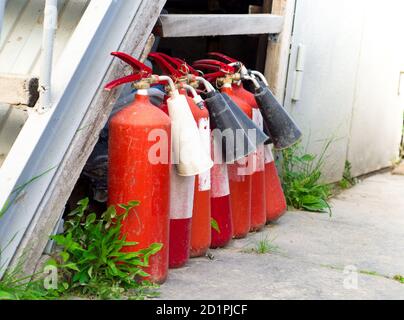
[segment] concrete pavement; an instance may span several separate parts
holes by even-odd
[[[233,241],[227,249],[211,250],[213,260],[206,257],[191,260],[185,268],[171,271],[167,283],[161,287],[161,299],[361,299],[404,299],[404,285],[392,279],[396,274],[404,275],[404,176],[395,176],[388,173],[383,173],[368,178],[353,188],[344,192],[332,200],[333,215],[302,212],[289,212],[275,224],[267,227],[263,232],[252,234],[246,239]],[[257,254],[251,251],[263,238],[268,240],[278,249],[266,254]]]

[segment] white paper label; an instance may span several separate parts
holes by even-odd
[[[211,170],[211,184],[212,182],[211,190],[211,194],[213,198],[217,198],[226,196],[230,194],[229,180],[227,166],[226,164],[215,164]]]
[[[209,118],[201,118],[199,121],[198,126],[202,144],[204,148],[206,153],[211,157],[211,136],[210,129]],[[211,187],[210,170],[198,175],[198,191],[206,191],[211,189]]]
[[[262,145],[258,146],[257,151],[253,154],[255,159],[255,172],[260,172],[264,171],[265,163],[265,156],[264,145],[260,144]],[[263,118],[259,109],[254,108],[253,111],[253,121],[262,131],[264,127],[263,124]]]
[[[194,197],[195,176],[188,177],[178,176],[175,166],[172,166],[170,184],[170,219],[187,219],[192,217]]]

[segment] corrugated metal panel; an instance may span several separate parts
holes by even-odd
[[[32,75],[39,75],[39,67],[43,22],[44,0],[9,0],[6,6],[3,29],[0,44],[0,73]],[[58,6],[59,14],[58,29],[56,33],[54,63],[56,64],[67,43],[74,31],[90,1],[91,0],[58,0]]]
[[[0,102],[0,168],[13,143],[21,130],[28,116],[24,110],[11,107],[9,105],[1,104]]]
[[[35,76],[39,74],[43,23],[44,0],[8,0],[6,7],[0,43],[0,74],[31,75]],[[54,50],[54,64],[56,65],[61,55],[90,1],[91,0],[58,0],[58,29],[56,35]],[[21,110],[15,110],[5,105],[0,105],[0,168],[23,125],[28,115]]]

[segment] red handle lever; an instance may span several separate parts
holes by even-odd
[[[213,57],[220,58],[227,63],[232,63],[239,62],[239,61],[233,58],[221,53],[217,52],[209,52],[208,55]]]
[[[219,70],[226,73],[235,73],[236,71],[236,69],[234,67],[230,66],[227,64],[217,60],[211,59],[204,59],[193,62],[194,67],[197,67],[197,65],[204,66],[205,66],[205,68],[211,67],[211,71],[215,66],[217,71],[218,70]]]
[[[170,75],[176,78],[181,77],[182,75],[179,71],[175,69],[163,55],[163,54],[155,52],[156,53],[150,53],[149,56],[150,57],[154,60],[155,64],[156,62],[165,74]]]
[[[187,74],[191,74],[197,76],[199,76],[199,74],[197,70],[196,70],[191,66],[183,60],[178,58],[172,58],[175,60],[180,71],[186,75]]]
[[[106,90],[109,91],[118,86],[123,84],[132,82],[140,80],[140,79],[150,77],[152,74],[152,69],[142,63],[128,54],[121,52],[112,52],[111,54],[129,65],[133,68],[133,74],[114,80],[107,84],[105,87]]]

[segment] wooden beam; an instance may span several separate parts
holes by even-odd
[[[257,51],[257,55],[256,64],[255,68],[260,71],[264,72],[266,61],[267,51],[269,39],[268,40],[268,35],[259,35]],[[272,4],[272,0],[263,0],[262,6],[261,9],[261,13],[271,13]]]
[[[281,16],[270,14],[185,14],[164,14],[160,16],[160,22],[161,26],[159,35],[163,37],[184,37],[207,36],[239,35],[248,34],[276,34],[282,31],[283,19]]]
[[[39,214],[26,232],[12,261],[11,265],[23,264],[23,270],[25,274],[32,274],[40,258],[54,228],[63,213],[65,205],[77,181],[86,162],[99,138],[99,134],[106,123],[114,105],[120,94],[120,89],[109,92],[104,91],[104,84],[123,75],[127,66],[116,58],[109,68],[81,123],[80,128],[76,133],[53,179],[38,209]],[[118,49],[139,58],[150,36],[151,32],[166,1],[161,0],[152,1],[142,1],[135,17]]]
[[[269,42],[267,50],[267,59],[265,69],[265,74],[272,90],[281,103],[284,101],[285,90],[290,51],[291,38],[293,29],[295,5],[295,0],[273,0],[272,7],[272,14],[280,15],[284,16],[283,30],[279,35],[277,40]]]
[[[23,105],[27,106],[32,107],[34,106],[39,97],[38,86],[38,78],[33,77],[28,75],[22,75],[0,74],[0,102],[12,105]]]

